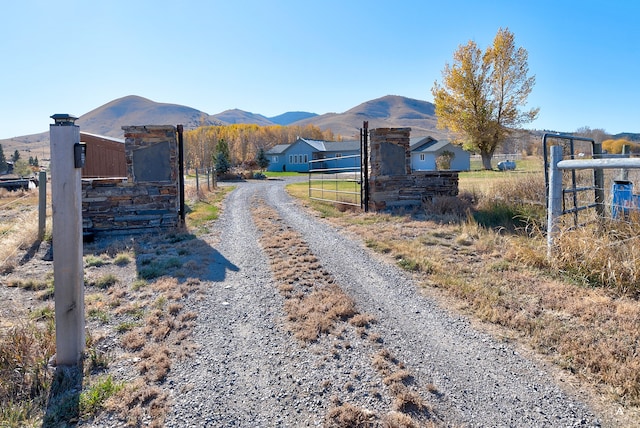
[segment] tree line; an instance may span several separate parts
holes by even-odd
[[[219,126],[205,126],[184,132],[185,160],[188,168],[210,168],[221,162],[219,153],[223,152],[226,162],[231,166],[245,165],[250,167],[255,166],[258,155],[279,144],[292,144],[298,137],[318,140],[335,141],[335,136],[331,130],[322,131],[315,125],[295,126],[285,126],[279,125],[261,126],[253,124],[234,124]]]
[[[29,157],[28,163],[22,160],[19,151],[16,149],[8,161],[7,159],[2,146],[0,143],[0,174],[6,173],[9,169],[9,162],[13,163],[13,172],[16,174],[21,176],[30,175],[33,171],[32,167],[39,167],[39,162],[37,156],[35,158],[32,156]]]

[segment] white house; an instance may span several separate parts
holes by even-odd
[[[436,158],[446,151],[453,153],[454,157],[451,161],[451,165],[450,170],[459,171],[466,171],[470,170],[470,153],[446,140],[442,140],[438,141],[429,136],[425,137],[415,137],[410,139],[411,163],[411,167],[412,171],[433,171],[437,170],[436,163]]]

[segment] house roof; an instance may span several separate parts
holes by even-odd
[[[320,140],[315,140],[302,138],[298,138],[297,142],[298,141],[304,141],[315,149],[319,151],[326,151],[325,146],[326,141]]]
[[[80,131],[80,137],[88,137],[97,140],[107,141],[121,143],[125,143],[125,139],[116,138],[108,136],[100,135],[87,132],[83,131]]]
[[[413,152],[434,153],[452,144],[449,140],[440,140],[438,141],[430,137],[423,137],[415,140],[411,139],[410,150]]]
[[[356,140],[356,141],[329,142],[325,142],[324,147],[325,145],[325,151],[333,152],[344,151],[355,151],[360,150],[360,142]]]
[[[290,147],[290,144],[281,144],[273,147],[266,151],[265,154],[273,155],[282,154],[286,149]]]
[[[410,138],[410,150],[413,151],[425,144],[437,140],[429,136],[425,136],[427,137],[414,137]]]
[[[330,152],[351,151],[360,150],[360,141],[344,141],[340,142],[317,140],[301,138],[298,138],[297,142],[301,141],[306,143],[317,151],[320,152]],[[273,147],[266,152],[266,154],[275,155],[283,153],[294,144],[281,144]]]

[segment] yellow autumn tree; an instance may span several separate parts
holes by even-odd
[[[298,137],[321,140],[334,141],[334,136],[331,130],[322,131],[314,125],[298,126],[283,126],[279,125],[265,126],[260,126],[253,124],[234,124],[221,126],[202,126],[184,133],[185,149],[185,158],[190,167],[205,168],[213,166],[216,146],[220,140],[224,140],[229,149],[229,162],[234,166],[254,162],[260,149],[266,150],[278,144],[292,144]]]
[[[442,72],[442,83],[435,82],[432,89],[439,128],[445,128],[456,135],[456,140],[468,149],[480,152],[484,169],[492,169],[491,160],[496,149],[514,129],[535,119],[540,109],[522,110],[535,83],[535,76],[529,76],[528,59],[528,52],[522,47],[516,48],[514,35],[507,29],[500,28],[497,33],[491,46],[483,53],[474,41],[469,41],[466,45],[462,45],[454,52],[452,64],[446,64]]]
[[[617,154],[621,154],[624,146],[627,144],[632,152],[638,152],[640,149],[640,144],[630,141],[626,139],[608,139],[603,141],[602,142],[602,148],[608,152],[606,153]]]

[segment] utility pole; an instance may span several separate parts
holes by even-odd
[[[84,318],[84,294],[83,265],[81,169],[84,163],[84,148],[80,141],[79,126],[74,124],[76,117],[66,114],[55,114],[51,117],[56,122],[50,126],[51,164],[51,188],[52,196],[55,312],[56,332],[56,366],[80,366],[85,345]]]

